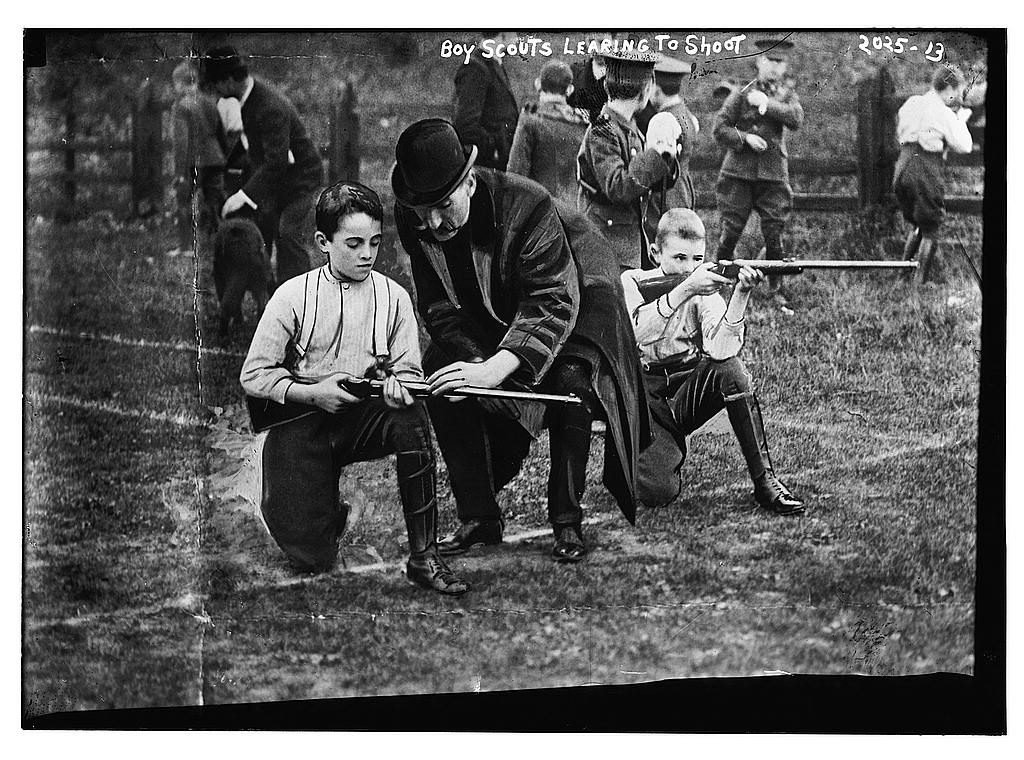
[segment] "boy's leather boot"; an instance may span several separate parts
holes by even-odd
[[[754,494],[756,502],[762,507],[780,515],[798,514],[804,512],[804,506],[775,475],[772,467],[761,412],[756,398],[753,393],[726,401],[726,409],[746,462],[750,476],[754,484]]]

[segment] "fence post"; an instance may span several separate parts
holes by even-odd
[[[859,200],[861,209],[884,204],[891,189],[896,155],[896,117],[895,86],[887,68],[882,66],[876,76],[864,79],[858,84],[858,154]]]
[[[359,181],[360,169],[359,133],[360,129],[359,116],[356,109],[356,93],[351,81],[339,81],[332,92],[330,114],[330,137],[328,153],[328,180],[330,184],[343,180]]]
[[[64,170],[62,204],[55,215],[59,221],[70,221],[78,216],[77,201],[77,184],[75,176],[76,164],[77,117],[75,107],[74,86],[67,89],[64,104],[65,131],[64,136],[65,149],[64,154]]]
[[[132,213],[136,216],[148,216],[158,211],[161,205],[163,190],[162,173],[163,151],[162,130],[163,110],[158,91],[151,79],[147,78],[137,91],[132,112]]]

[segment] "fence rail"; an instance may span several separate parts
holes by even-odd
[[[130,184],[132,215],[146,215],[162,205],[165,183],[163,162],[169,136],[163,134],[167,105],[149,79],[140,86],[133,100],[129,139],[109,139],[78,135],[75,98],[67,96],[63,111],[65,137],[27,141],[27,153],[53,152],[62,156],[61,166],[48,166],[30,171],[29,180],[62,182],[64,208],[74,208],[78,187],[105,184]],[[793,175],[813,177],[858,177],[857,194],[795,193],[795,210],[843,212],[893,203],[891,188],[896,156],[895,121],[899,106],[908,94],[896,95],[890,74],[883,66],[875,76],[860,81],[856,98],[845,98],[822,104],[828,112],[844,113],[856,120],[856,157],[791,158],[788,166]],[[390,141],[381,142],[375,130],[388,129],[404,121],[450,112],[450,105],[425,101],[394,103],[369,102],[360,112],[355,89],[350,82],[336,81],[328,89],[327,138],[320,148],[324,164],[324,182],[332,182],[344,177],[358,179],[362,162],[393,162],[393,147]],[[120,153],[127,154],[131,172],[115,171],[101,173],[84,170],[77,159],[82,155],[103,156]],[[946,209],[957,213],[979,214],[983,206],[981,197],[955,196],[946,198]],[[723,154],[717,150],[690,159],[690,171],[718,171]],[[984,156],[978,152],[948,155],[949,166],[976,168],[984,166]],[[707,99],[690,105],[697,110],[716,111],[722,100]],[[696,204],[703,209],[716,206],[713,193],[699,193]],[[362,125],[373,131],[361,141]]]

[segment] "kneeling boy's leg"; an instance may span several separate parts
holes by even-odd
[[[468,590],[468,585],[456,577],[437,555],[436,467],[426,411],[421,403],[399,409],[390,408],[380,399],[371,399],[358,405],[357,411],[346,426],[338,429],[334,442],[336,455],[342,463],[373,459],[395,452],[400,499],[409,538],[410,556],[407,573],[416,583],[444,593],[458,594]]]
[[[318,572],[329,569],[336,560],[337,542],[344,524],[344,516],[339,514],[337,503],[338,468],[332,461],[329,433],[330,420],[327,415],[317,413],[271,429],[268,433],[263,452],[263,478],[262,515],[271,535],[296,567],[303,570]]]

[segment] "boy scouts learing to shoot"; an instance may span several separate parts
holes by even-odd
[[[714,136],[719,145],[727,149],[716,188],[722,228],[717,254],[717,259],[731,259],[752,210],[759,213],[767,260],[785,258],[781,234],[792,206],[792,190],[789,183],[788,156],[785,141],[786,129],[797,130],[802,125],[804,114],[798,98],[786,78],[789,56],[794,44],[787,40],[759,40],[754,43],[760,52],[755,61],[757,76],[751,83],[732,92],[726,99],[715,120]]]
[[[398,484],[411,549],[406,574],[416,584],[447,594],[461,594],[469,589],[437,555],[436,534],[435,462],[426,412],[401,384],[406,380],[422,380],[417,324],[410,297],[400,285],[372,269],[380,245],[383,213],[378,194],[357,182],[341,182],[323,191],[316,205],[316,244],[329,261],[324,266],[288,280],[275,291],[258,326],[241,371],[241,385],[251,397],[310,405],[316,412],[270,429],[264,446],[262,515],[270,533],[297,569],[319,573],[332,567],[347,516],[338,506],[338,478],[343,465],[396,453]],[[383,398],[360,399],[345,391],[342,380],[384,376]]]
[[[579,191],[576,207],[598,226],[617,254],[620,269],[631,269],[646,264],[649,245],[644,225],[652,188],[674,182],[678,169],[676,159],[681,128],[674,116],[668,113],[657,114],[650,121],[645,138],[638,129],[634,116],[648,103],[654,84],[655,54],[631,50],[606,54],[607,73],[604,81],[609,98],[598,118],[586,132],[577,158]]]
[[[904,247],[904,258],[909,260],[919,256],[921,263],[921,280],[926,279],[936,248],[935,236],[944,216],[945,179],[942,165],[948,150],[963,153],[970,153],[974,142],[966,124],[972,113],[971,109],[959,107],[963,99],[964,81],[957,71],[944,67],[935,74],[931,88],[926,94],[913,96],[906,101],[898,112],[897,135],[901,150],[894,172],[894,191],[905,218],[912,226]]]
[[[705,263],[705,228],[697,214],[690,209],[671,209],[662,216],[651,252],[659,266],[656,270],[627,270],[621,277],[644,369],[644,380],[655,428],[655,441],[641,453],[637,481],[639,501],[650,507],[661,507],[673,501],[680,492],[679,472],[685,457],[687,437],[725,407],[745,459],[757,504],[781,516],[804,512],[804,506],[775,475],[771,462],[760,408],[751,385],[751,377],[738,355],[744,342],[744,316],[751,290],[765,280],[762,271],[742,267],[728,303],[720,292],[732,282],[713,271],[714,263]],[[665,275],[689,275],[669,293],[645,304],[637,283]]]

